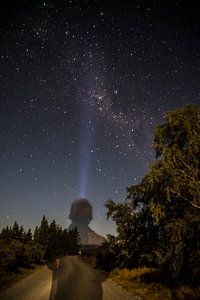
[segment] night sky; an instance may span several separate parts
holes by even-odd
[[[114,232],[114,224],[106,219],[105,201],[111,198],[117,202],[125,199],[127,186],[139,183],[155,156],[152,146],[154,127],[164,122],[163,115],[166,111],[173,110],[189,103],[200,104],[200,12],[197,6],[198,1],[95,1],[54,1],[16,1],[0,4],[0,166],[0,228],[12,224],[16,220],[26,228],[34,226],[39,223],[43,214],[50,220],[54,219],[65,228],[70,224],[68,217],[72,201],[80,197],[87,197],[93,206],[93,219],[91,226],[96,232],[103,235]]]

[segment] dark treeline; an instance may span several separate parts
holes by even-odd
[[[167,113],[164,118],[166,122],[155,129],[154,146],[157,160],[151,165],[149,172],[143,178],[140,184],[132,186],[127,189],[128,194],[127,199],[120,204],[110,200],[105,204],[108,210],[107,217],[111,218],[115,221],[117,229],[117,236],[108,235],[108,240],[100,250],[97,259],[98,266],[107,270],[111,270],[117,267],[121,268],[125,267],[130,268],[146,266],[159,270],[160,277],[164,276],[163,280],[176,284],[197,284],[200,277],[200,177],[200,111],[197,106],[189,105],[181,109]]]
[[[43,264],[47,260],[51,260],[58,256],[77,254],[79,250],[79,235],[76,229],[67,230],[58,225],[54,219],[50,224],[49,224],[45,216],[43,216],[40,226],[36,226],[33,235],[30,229],[26,231],[23,226],[19,226],[16,221],[13,226],[3,228],[0,234],[0,271],[1,285],[4,281],[11,273],[18,273],[23,268],[32,268],[34,264]]]

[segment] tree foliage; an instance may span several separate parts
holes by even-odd
[[[114,237],[108,237],[107,253],[114,253],[115,261],[115,266],[124,266],[129,267],[133,265],[152,264],[162,269],[169,278],[184,281],[195,282],[200,275],[199,257],[200,251],[200,134],[200,111],[198,107],[191,105],[185,107],[165,114],[165,123],[155,129],[154,146],[157,160],[151,166],[148,173],[144,176],[140,184],[128,188],[128,195],[125,202],[117,204],[110,200],[105,204],[108,210],[107,216],[112,218],[116,223],[118,236]]]
[[[59,256],[62,256],[68,254],[77,254],[79,250],[79,235],[76,229],[70,230],[63,229],[54,220],[49,224],[45,216],[43,216],[40,225],[35,228],[33,236],[30,228],[27,232],[22,225],[20,227],[16,221],[13,226],[3,228],[0,234],[0,285],[3,283],[7,273],[17,272],[22,268],[30,268],[34,264],[40,264]]]

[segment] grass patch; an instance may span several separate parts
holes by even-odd
[[[126,269],[114,269],[110,274],[110,278],[115,282],[134,294],[140,297],[144,300],[170,300],[174,299],[181,300],[188,300],[190,299],[195,300],[199,299],[200,292],[200,288],[190,288],[186,286],[181,287],[176,289],[169,287],[163,283],[163,277],[161,273],[157,270],[152,268],[143,267],[139,268],[130,270]]]
[[[142,300],[200,300],[200,288],[191,288],[187,286],[181,286],[176,288],[172,288],[166,281],[166,277],[158,270],[154,268],[142,267],[129,270],[125,268],[123,269],[114,269],[109,273],[101,270],[101,273],[106,277],[110,277],[113,281],[127,290],[131,292],[135,295],[141,297]],[[94,256],[82,256],[81,258],[84,262],[88,264],[94,268],[96,268],[96,260]]]

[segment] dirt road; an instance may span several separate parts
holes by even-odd
[[[3,300],[75,300],[138,300],[141,298],[134,296],[113,283],[110,279],[105,278],[103,275],[86,264],[77,256],[69,256],[62,259],[61,267],[57,270],[53,264],[50,264],[33,273],[5,291],[0,292],[0,299]]]

